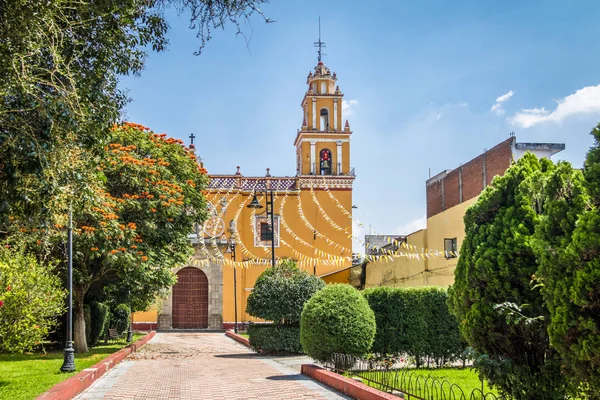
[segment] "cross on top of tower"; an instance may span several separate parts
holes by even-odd
[[[189,137],[191,140],[190,144],[194,145],[192,144],[194,144],[194,138],[196,138],[196,137],[192,132],[191,135]]]
[[[318,48],[317,52],[318,54],[318,62],[321,62],[322,60],[322,56],[327,54],[322,52],[322,48],[326,47],[325,43],[321,41],[321,31],[320,16],[319,18],[319,38],[317,42],[314,42],[314,47]]]

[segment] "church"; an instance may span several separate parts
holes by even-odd
[[[210,181],[206,193],[209,209],[209,218],[190,237],[196,251],[189,264],[175,271],[178,281],[155,311],[135,313],[133,322],[136,329],[178,330],[183,329],[221,329],[233,327],[235,322],[244,323],[254,320],[245,311],[248,297],[258,276],[275,262],[282,259],[291,259],[297,262],[299,267],[329,282],[348,282],[352,260],[352,190],[355,174],[350,162],[350,143],[352,132],[349,123],[342,114],[343,93],[337,83],[337,75],[323,64],[320,52],[318,63],[306,78],[306,90],[302,99],[302,124],[294,136],[290,131],[290,141],[296,149],[295,176],[272,177],[267,168],[265,176],[244,176],[240,168],[232,174],[209,174]]]

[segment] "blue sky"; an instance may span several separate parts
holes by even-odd
[[[121,81],[134,101],[126,109],[126,118],[186,141],[192,131],[197,137],[198,151],[210,173],[234,173],[238,164],[243,174],[263,176],[267,166],[275,176],[295,175],[294,137],[303,120],[300,102],[306,89],[305,77],[317,62],[313,42],[317,40],[319,14],[322,22],[322,38],[327,45],[324,63],[336,73],[350,111],[343,117],[349,119],[353,131],[351,161],[357,173],[354,189],[355,216],[366,225],[355,229],[355,234],[363,235],[371,225],[373,233],[407,233],[424,226],[425,204],[425,179],[445,169],[453,169],[515,133],[519,141],[565,142],[566,150],[556,156],[580,166],[592,141],[589,132],[600,120],[600,52],[598,48],[600,1],[460,1],[456,0],[392,1],[298,1],[274,0],[262,8],[276,23],[266,25],[257,17],[244,29],[251,38],[248,46],[230,25],[225,31],[216,31],[201,56],[192,55],[198,44],[194,31],[188,30],[185,16],[170,15],[169,51],[150,55],[141,77],[127,77]]]

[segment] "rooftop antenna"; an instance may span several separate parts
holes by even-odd
[[[319,17],[319,38],[318,42],[314,42],[314,47],[318,48],[318,62],[321,62],[322,60],[322,56],[327,54],[322,52],[322,48],[326,47],[325,43],[321,41],[321,32],[320,15]]]

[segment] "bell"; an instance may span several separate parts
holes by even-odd
[[[256,195],[253,195],[253,198],[250,204],[246,206],[248,207],[246,208],[256,209],[260,209],[264,207],[258,202]]]
[[[329,161],[325,159],[326,160],[323,160],[322,164],[322,168],[330,168]]]

